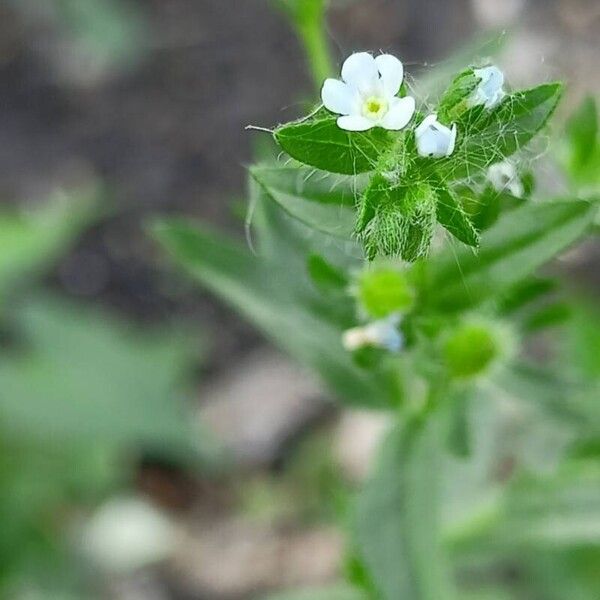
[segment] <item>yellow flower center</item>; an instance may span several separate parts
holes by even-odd
[[[367,118],[374,120],[379,120],[384,116],[388,109],[388,104],[386,100],[382,98],[374,96],[372,96],[365,99],[362,106],[362,114]]]

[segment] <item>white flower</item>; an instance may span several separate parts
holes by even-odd
[[[353,54],[344,62],[341,72],[342,81],[328,78],[324,83],[321,93],[323,105],[330,111],[341,115],[336,122],[341,129],[352,131],[364,131],[377,126],[390,130],[401,130],[409,123],[415,111],[415,101],[413,97],[396,98],[402,84],[404,72],[402,63],[392,55],[383,54],[374,58],[370,53],[363,52]]]
[[[474,74],[481,80],[471,98],[470,103],[471,106],[484,105],[486,108],[491,109],[497,106],[506,95],[503,89],[504,81],[504,75],[502,71],[495,66],[490,66],[483,68],[474,70]]]
[[[417,149],[420,156],[435,158],[449,157],[454,152],[457,134],[457,128],[455,123],[450,128],[438,122],[436,114],[431,114],[425,118],[415,131]]]
[[[361,327],[352,328],[344,332],[342,340],[345,350],[352,351],[369,346],[385,349],[394,352],[399,352],[402,348],[404,344],[404,339],[398,328],[401,318],[397,312],[383,319],[378,320]]]
[[[507,190],[513,196],[521,199],[524,195],[524,187],[515,167],[510,161],[504,161],[496,164],[489,167],[487,175],[488,179],[496,191],[501,192]]]

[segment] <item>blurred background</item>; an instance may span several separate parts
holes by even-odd
[[[184,214],[215,223],[241,237],[245,209],[244,168],[261,142],[261,135],[243,130],[250,123],[269,127],[300,115],[316,94],[300,43],[280,7],[265,0],[0,0],[0,599],[256,599],[277,590],[333,583],[340,577],[343,539],[335,525],[353,485],[362,480],[385,422],[380,416],[336,409],[309,375],[298,370],[220,303],[178,277],[144,229],[148,219],[157,214]],[[562,117],[587,93],[600,92],[600,4],[595,0],[342,0],[332,2],[327,25],[331,48],[338,63],[355,49],[386,50],[401,57],[410,76],[422,75],[474,38],[508,32],[508,43],[501,62],[515,86],[564,77],[570,86]],[[588,245],[567,258],[566,269],[579,284],[599,293],[598,249]]]

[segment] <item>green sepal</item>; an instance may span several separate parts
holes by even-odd
[[[408,186],[392,186],[382,174],[378,173],[374,177],[363,198],[356,229],[363,244],[367,258],[372,261],[377,255],[396,257],[412,262],[428,255],[436,221],[436,197],[432,188],[426,183],[419,183]]]
[[[436,208],[437,220],[446,230],[463,243],[473,247],[479,247],[480,238],[478,233],[473,224],[465,212],[461,203],[453,191],[449,188],[440,183],[436,187],[437,203]]]

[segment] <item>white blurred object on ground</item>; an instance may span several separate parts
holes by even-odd
[[[147,501],[140,498],[126,496],[110,499],[98,509],[85,526],[82,535],[82,546],[85,553],[98,567],[112,573],[125,574],[167,560],[172,554],[175,548],[177,535],[176,527],[167,516]]]
[[[371,469],[373,461],[381,440],[388,429],[391,421],[389,415],[379,412],[363,410],[353,410],[343,412],[335,433],[335,456],[345,475],[354,481],[359,482],[364,480]]]
[[[322,527],[304,530],[297,527],[255,524],[233,518],[213,519],[197,526],[186,528],[187,537],[178,549],[177,554],[171,564],[173,577],[181,583],[182,589],[191,596],[214,599],[255,597],[258,592],[302,586],[324,585],[338,579],[343,553],[343,537],[337,529],[330,527]]]

